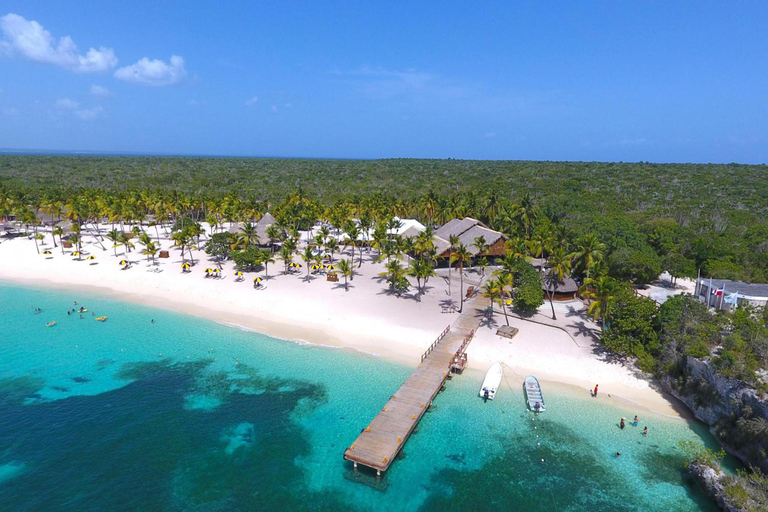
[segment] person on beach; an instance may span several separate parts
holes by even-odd
[[[625,418],[622,417],[620,423],[620,428],[623,430],[625,427]]]
[[[596,384],[594,388],[593,395],[593,397],[597,397],[598,393],[598,384]]]
[[[643,435],[647,437],[648,431],[647,425],[645,428],[644,426]]]

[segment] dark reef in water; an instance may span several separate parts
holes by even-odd
[[[623,512],[643,509],[642,504],[654,500],[652,496],[634,494],[624,483],[622,478],[613,474],[610,466],[617,461],[601,456],[604,450],[584,446],[583,439],[563,425],[549,423],[545,418],[527,424],[529,431],[513,438],[503,439],[504,453],[490,460],[479,469],[471,470],[452,468],[444,469],[433,476],[429,486],[433,491],[420,509],[424,511],[454,511],[477,510],[477,504],[482,503],[484,509],[506,510],[510,503],[514,503],[516,510],[529,512],[540,511],[589,511],[593,510]],[[684,480],[681,460],[670,460],[664,456],[649,456],[638,469],[651,485],[657,481]],[[687,485],[688,491],[705,511],[716,510],[695,485]],[[574,447],[580,447],[577,452],[572,451]],[[454,455],[445,455],[452,460]]]
[[[173,364],[169,361],[125,365],[121,371],[122,377],[133,381],[123,387],[94,396],[73,396],[58,400],[23,404],[46,384],[42,379],[26,378],[0,381],[0,416],[11,421],[0,421],[0,445],[5,451],[4,456],[23,462],[29,470],[13,479],[13,485],[0,485],[0,502],[3,510],[111,511],[134,510],[345,510],[351,508],[332,493],[307,490],[304,471],[293,460],[311,452],[307,434],[290,419],[297,405],[318,404],[326,400],[324,388],[312,384],[261,377],[247,366],[240,369],[249,377],[236,379],[237,388],[223,373],[209,371],[209,361]],[[202,392],[215,395],[221,402],[214,410],[185,409],[185,395]]]

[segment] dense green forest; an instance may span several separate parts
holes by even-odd
[[[356,216],[366,213],[375,218],[383,213],[416,218],[427,224],[439,225],[454,217],[472,216],[509,235],[533,239],[550,237],[557,227],[570,241],[592,232],[607,246],[613,275],[642,284],[666,268],[678,276],[694,276],[699,268],[705,276],[768,283],[768,174],[766,166],[730,164],[726,165],[432,160],[337,160],[19,155],[0,155],[0,185],[6,193],[65,199],[72,192],[93,189],[130,195],[142,191],[177,198],[180,193],[201,204],[223,196],[259,211],[276,211],[294,194],[310,202],[317,217],[348,206]],[[536,205],[535,217],[522,233],[513,208],[526,196]]]

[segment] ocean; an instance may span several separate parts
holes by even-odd
[[[495,400],[485,403],[476,396],[484,371],[468,371],[448,382],[390,470],[379,480],[369,471],[355,471],[341,455],[410,373],[413,368],[354,351],[289,342],[191,316],[126,303],[92,293],[34,288],[0,283],[0,511],[92,511],[409,510],[630,511],[711,511],[717,510],[684,474],[680,441],[692,440],[715,448],[715,442],[703,426],[589,398],[589,392],[542,382],[549,410],[537,417],[525,411],[521,376],[505,368],[505,381]],[[640,414],[640,426],[618,429],[618,419]],[[70,309],[87,307],[82,315]],[[105,314],[107,322],[94,321]]]

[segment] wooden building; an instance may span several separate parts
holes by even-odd
[[[476,219],[467,217],[463,219],[453,219],[441,227],[435,232],[434,241],[438,256],[448,258],[450,254],[450,236],[458,236],[460,243],[464,245],[473,257],[499,257],[504,256],[506,239],[502,233],[489,228]],[[489,247],[487,251],[482,253],[474,246],[475,239],[482,236]]]

